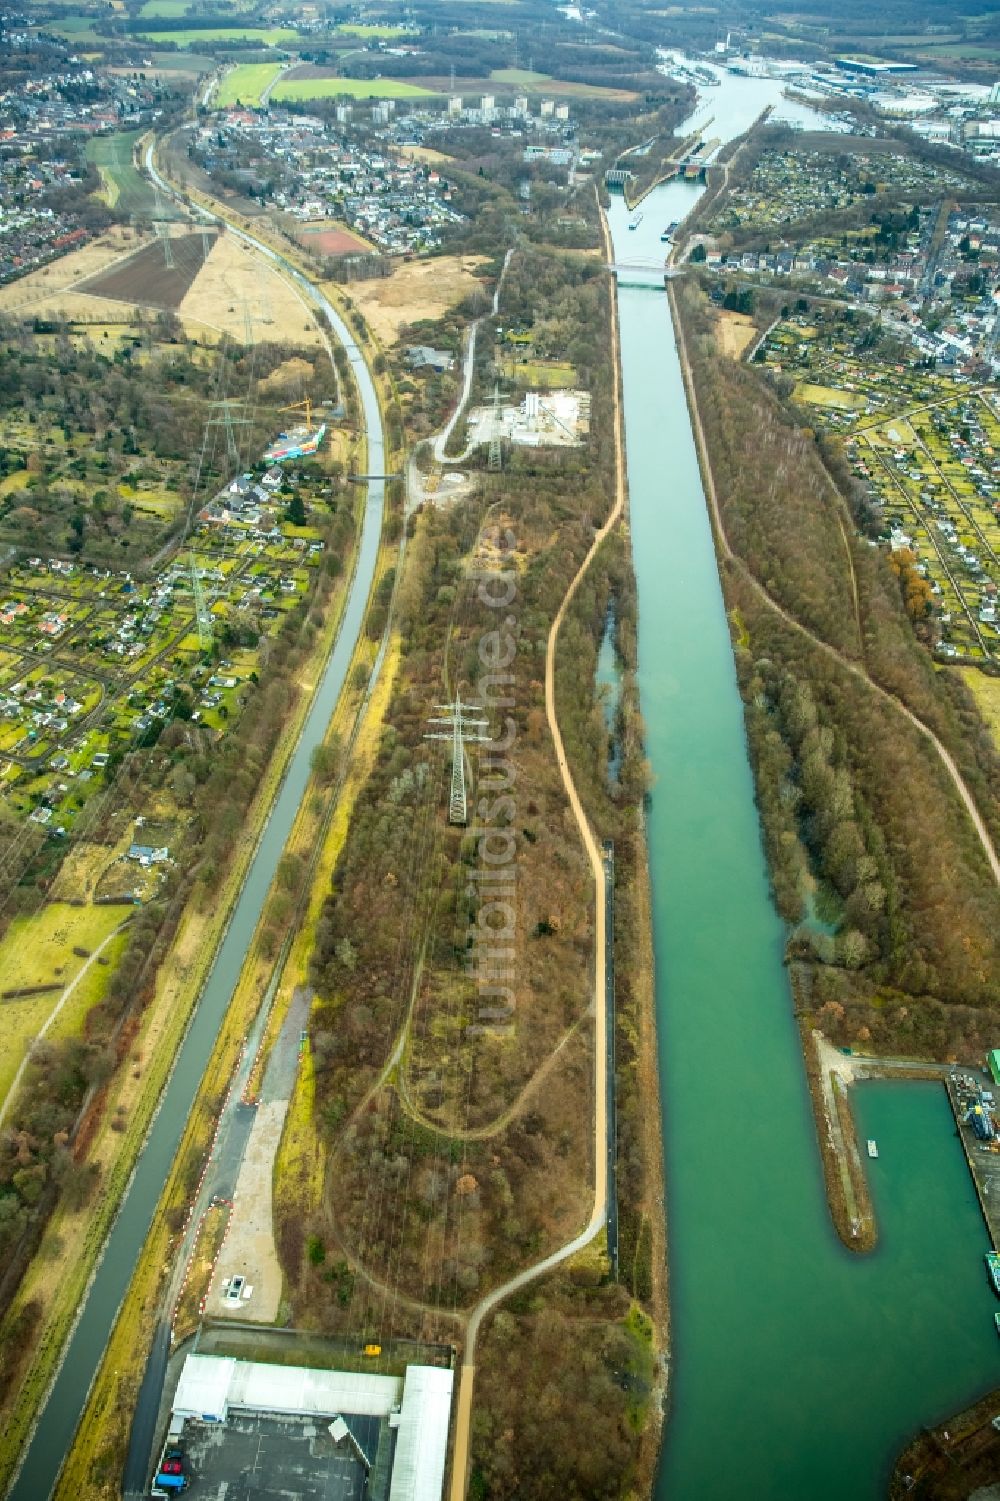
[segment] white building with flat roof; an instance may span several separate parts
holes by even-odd
[[[328,1425],[345,1416],[385,1419],[396,1434],[388,1501],[440,1501],[445,1468],[453,1386],[452,1369],[416,1365],[408,1366],[402,1377],[245,1361],[225,1356],[189,1354],[184,1362],[172,1407],[173,1419],[225,1425],[231,1414],[252,1414],[268,1417],[302,1417],[323,1420]]]

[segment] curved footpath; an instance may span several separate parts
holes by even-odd
[[[251,859],[234,908],[197,1002],[135,1167],[60,1360],[58,1371],[41,1407],[10,1495],[11,1501],[42,1501],[51,1494],[74,1434],[152,1220],[216,1036],[225,1019],[247,946],[259,919],[290,830],[309,783],[311,752],[324,738],[352,660],[356,639],[362,628],[380,550],[385,488],[382,479],[371,480],[357,551],[355,569],[337,633],[303,721],[303,725]],[[384,469],[384,436],[377,393],[360,348],[329,300],[283,257],[242,230],[229,230],[282,268],[329,323],[344,346],[357,381],[368,444],[368,468],[378,476]],[[151,177],[163,191],[178,196],[152,164],[152,144],[144,157]],[[384,654],[384,640],[373,673],[373,681]]]
[[[606,934],[605,871],[602,853],[586,815],[569,768],[557,716],[555,697],[555,659],[560,629],[571,601],[606,537],[621,518],[625,507],[626,483],[622,427],[617,304],[613,287],[610,295],[614,381],[616,480],[614,505],[567,590],[550,629],[547,644],[545,678],[546,717],[555,748],[562,781],[592,869],[595,889],[594,1012],[594,1148],[595,1176],[593,1209],[586,1227],[569,1242],[486,1295],[471,1311],[467,1326],[456,1411],[450,1501],[464,1501],[467,1488],[471,1418],[475,1373],[475,1346],[482,1320],[507,1298],[586,1247],[606,1222],[608,1193],[607,1110],[608,1063],[606,1013]],[[602,228],[607,242],[607,227],[602,215]]]
[[[455,427],[469,400],[474,370],[475,352],[479,327],[487,316],[495,318],[498,312],[502,285],[515,248],[511,247],[507,250],[496,284],[490,312],[482,315],[471,324],[463,365],[463,386],[456,406],[444,426],[432,441],[432,453],[436,462],[443,465],[463,462],[477,445],[468,443],[460,455],[452,456],[446,455],[446,449]]]
[[[970,817],[995,881],[1000,885],[1000,860],[971,792],[952,756],[934,731],[900,699],[873,679],[863,667],[846,657],[800,622],[779,604],[741,558],[733,550],[724,527],[697,399],[682,323],[677,313],[673,289],[667,286],[677,338],[677,344],[708,502],[722,560],[739,569],[761,599],[790,626],[901,714],[932,744]]]

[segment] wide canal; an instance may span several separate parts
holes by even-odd
[[[381,479],[369,482],[355,571],[339,629],[285,776],[171,1076],[58,1375],[42,1413],[10,1497],[12,1501],[44,1501],[53,1488],[141,1250],[216,1037],[222,1025],[275,872],[308,783],[312,752],[323,741],[346,676],[364,616],[378,555],[384,507],[384,485]],[[376,476],[384,472],[383,430],[377,397],[365,360],[345,324],[322,295],[312,294],[346,351],[357,380],[367,436],[367,469]]]
[[[785,933],[770,899],[728,627],[667,300],[661,290],[618,289],[634,558],[638,581],[640,690],[655,783],[649,818],[672,1306],[671,1404],[656,1496],[666,1501],[865,1500],[884,1495],[892,1457],[919,1425],[940,1419],[998,1382],[1000,1357],[982,1255],[989,1245],[943,1089],[934,1084],[866,1084],[853,1091],[861,1134],[878,1138],[882,1155],[869,1165],[881,1239],[874,1253],[862,1258],[844,1250],[832,1227],[782,951]],[[675,182],[647,197],[637,230],[620,199],[610,211],[616,260],[662,261],[661,231],[690,210],[699,189]],[[778,84],[721,74],[721,86],[706,91],[700,114],[715,117],[708,134],[729,139],[781,94]]]

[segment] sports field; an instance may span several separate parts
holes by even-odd
[[[392,79],[365,79],[334,77],[330,78],[284,78],[277,83],[270,97],[276,102],[327,98],[345,95],[357,99],[386,98],[432,97],[434,90]]]
[[[251,108],[259,107],[261,96],[280,71],[279,64],[265,63],[261,64],[242,64],[237,66],[222,79],[215,93],[213,101],[215,108],[227,108],[238,103]]]

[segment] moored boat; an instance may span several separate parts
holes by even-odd
[[[985,1254],[985,1259],[991,1284],[997,1296],[1000,1296],[1000,1255],[992,1251]]]
[[[878,1158],[878,1149],[876,1139],[867,1139],[867,1150],[869,1158]]]

